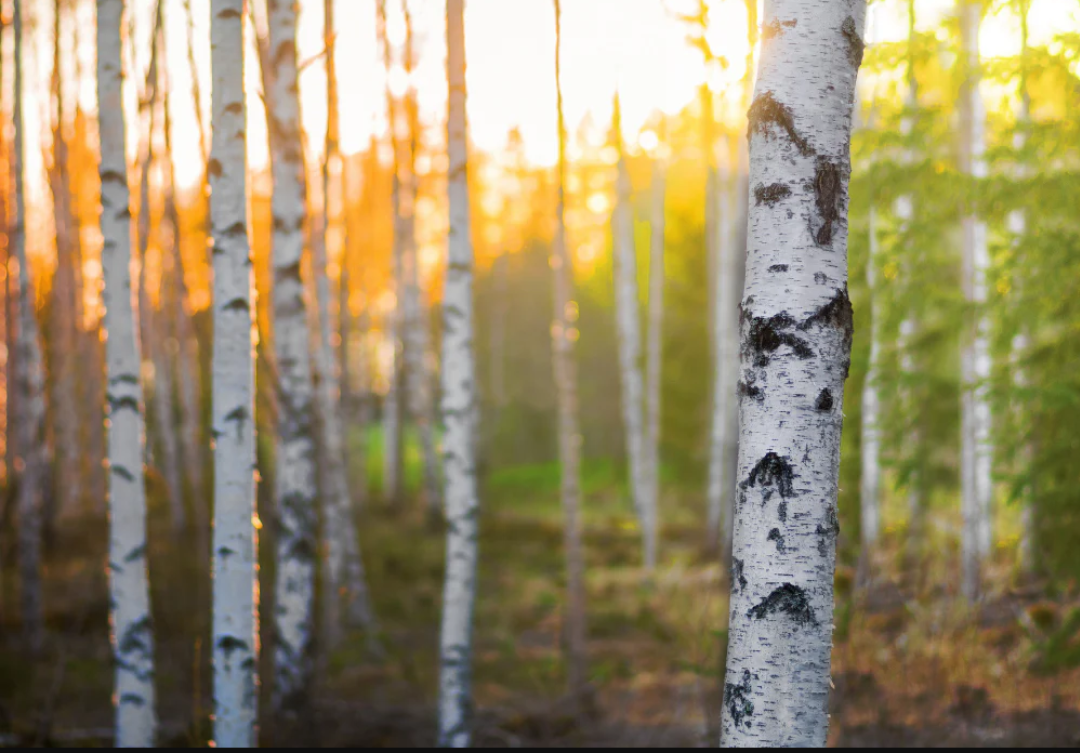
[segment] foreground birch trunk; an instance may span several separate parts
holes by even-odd
[[[24,29],[20,4],[16,2],[13,20],[14,43],[15,129],[12,171],[14,178],[14,220],[11,233],[13,254],[17,264],[15,292],[16,315],[14,392],[17,409],[17,450],[15,469],[19,475],[17,498],[18,530],[18,564],[20,575],[23,630],[27,645],[32,654],[37,655],[44,646],[44,617],[41,576],[42,508],[46,453],[43,359],[36,314],[35,295],[26,248],[26,189],[23,103]]]
[[[294,710],[304,701],[313,668],[313,610],[317,539],[315,500],[316,478],[310,336],[301,270],[304,216],[306,210],[296,52],[297,7],[288,0],[268,0],[268,59],[271,65],[267,112],[273,181],[273,311],[275,358],[280,389],[276,478],[277,532],[276,634],[273,706],[276,711]]]
[[[124,0],[102,0],[98,3],[97,36],[98,62],[97,71],[100,129],[103,260],[107,374],[108,482],[110,525],[109,569],[112,612],[112,640],[116,670],[116,746],[121,747],[152,747],[156,729],[153,648],[147,568],[146,507],[143,472],[144,426],[136,300],[131,285],[131,226],[126,158],[126,131],[123,111],[121,46]]]
[[[852,312],[847,293],[847,219],[851,120],[856,78],[863,51],[862,33],[866,0],[766,0],[765,36],[755,97],[749,111],[750,165],[753,200],[749,213],[747,280],[742,302],[739,475],[731,577],[730,628],[722,722],[723,743],[728,746],[824,746],[827,737],[840,441],[844,382],[848,372],[852,334]]]
[[[338,148],[336,73],[333,54],[334,40],[333,0],[326,0],[325,5],[325,36],[328,53],[327,62],[328,119],[325,146],[325,158],[322,171],[323,213],[315,218],[312,243],[319,335],[316,360],[319,375],[317,396],[322,436],[320,461],[321,491],[325,498],[325,522],[328,556],[326,600],[329,623],[325,626],[331,648],[339,637],[341,596],[347,601],[350,616],[369,632],[373,627],[369,600],[345,465],[345,445],[343,421],[331,334],[330,289],[328,274],[327,234],[331,188],[331,162],[340,160]]]
[[[259,651],[256,495],[255,376],[253,349],[253,269],[246,222],[247,203],[246,112],[244,93],[244,0],[211,0],[212,150],[208,168],[214,279],[213,302],[212,406],[214,445],[213,606],[214,738],[217,747],[254,747],[257,743],[258,655]]]
[[[577,330],[574,325],[578,309],[573,297],[573,277],[572,258],[567,247],[565,214],[566,154],[566,130],[561,81],[561,1],[554,0],[556,32],[555,77],[557,97],[558,145],[556,228],[551,260],[554,278],[553,364],[558,408],[558,447],[561,470],[561,498],[565,517],[564,542],[567,571],[567,601],[564,626],[569,691],[579,699],[585,690],[587,662],[584,569],[581,523],[579,518],[580,492],[581,438],[578,421],[577,371],[574,353]]]
[[[964,598],[972,602],[979,596],[982,564],[989,555],[992,542],[991,421],[988,388],[991,365],[988,318],[982,310],[988,300],[987,277],[990,264],[985,223],[967,206],[962,220],[963,294],[972,310],[973,324],[964,327],[961,358],[962,386],[961,502],[963,522],[961,541],[961,587]],[[983,5],[973,0],[960,0],[961,39],[965,70],[965,79],[960,102],[961,137],[960,171],[974,182],[984,179],[987,174],[985,158],[985,113],[980,92],[980,58],[978,40]]]
[[[471,713],[472,623],[476,591],[477,549],[479,503],[475,464],[477,403],[473,343],[473,255],[467,174],[468,166],[465,59],[464,0],[447,0],[448,149],[449,159],[448,182],[449,220],[448,260],[443,307],[442,402],[444,481],[447,523],[447,547],[440,648],[439,746],[468,748],[471,736]]]
[[[644,455],[643,506],[651,513],[654,532],[659,533],[659,521],[658,516],[660,460],[659,450],[661,429],[662,361],[664,289],[665,215],[667,171],[665,159],[662,155],[654,160],[651,193],[652,204],[646,346],[645,445]]]
[[[648,509],[645,497],[643,385],[637,263],[634,240],[633,211],[631,203],[631,184],[621,130],[620,105],[616,96],[613,125],[618,151],[617,197],[613,217],[614,273],[615,302],[622,412],[629,473],[628,484],[634,509],[642,530],[645,568],[651,573],[655,565],[656,551],[655,509]]]

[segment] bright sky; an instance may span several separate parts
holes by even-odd
[[[686,43],[687,28],[669,12],[689,9],[697,0],[563,0],[563,81],[567,118],[571,132],[588,113],[601,125],[610,117],[613,92],[621,90],[626,135],[633,138],[657,109],[673,113],[691,101],[706,72],[699,54]],[[470,127],[472,140],[483,150],[501,150],[512,127],[522,130],[528,160],[550,165],[555,159],[554,21],[552,0],[467,0],[466,13]],[[343,150],[351,153],[366,147],[372,133],[385,133],[385,78],[375,33],[375,0],[336,0]],[[408,0],[414,16],[420,58],[416,81],[428,142],[441,143],[446,109],[444,7],[442,0]],[[165,0],[169,76],[172,81],[178,179],[191,184],[200,172],[187,50],[184,0]],[[722,76],[713,72],[711,82],[715,90],[741,77],[746,43],[744,0],[712,0],[711,44],[730,59],[733,66]],[[28,91],[46,91],[51,62],[51,1],[27,3],[38,29],[27,74]],[[1058,0],[1033,0],[1030,26],[1034,45],[1064,30],[1080,28],[1080,4]],[[325,124],[325,74],[322,60],[316,60],[302,72],[303,119],[317,149]],[[209,0],[192,0],[195,20],[194,38],[200,78],[204,122],[209,122]],[[266,149],[257,66],[253,51],[248,66],[250,158],[254,166],[265,163]],[[1012,54],[1018,46],[1016,16],[1005,11],[986,20],[981,39],[985,56]],[[147,63],[154,0],[129,0],[135,24],[134,63],[128,81],[141,83]],[[322,50],[323,0],[300,0],[300,61],[316,58]],[[881,0],[874,4],[874,37],[881,41],[902,39],[906,33],[906,0]],[[81,0],[78,27],[81,68],[89,74],[94,68],[92,0]],[[916,0],[920,28],[938,27],[955,6],[955,0]],[[400,42],[405,35],[399,0],[388,0],[391,41]],[[46,100],[39,96],[28,99],[28,131],[33,139]],[[87,79],[77,92],[87,110],[94,110],[93,81]],[[40,165],[40,148],[31,144],[30,170]],[[135,88],[129,85],[128,107],[134,127]],[[399,90],[405,83],[399,70],[392,79]],[[128,137],[133,156],[137,141]],[[74,34],[73,24],[62,33]]]

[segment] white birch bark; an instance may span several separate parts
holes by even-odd
[[[392,345],[387,390],[383,405],[383,491],[385,500],[395,505],[400,502],[403,484],[401,378],[403,362],[403,313],[404,305],[403,264],[405,228],[402,207],[402,188],[401,173],[405,161],[400,136],[400,118],[399,105],[390,88],[389,82],[392,69],[392,53],[386,30],[387,22],[386,0],[378,0],[376,7],[378,36],[383,50],[383,60],[387,78],[386,93],[389,134],[393,153],[392,202],[394,232],[393,236],[391,288],[394,295],[394,305],[384,326]]]
[[[1019,153],[1024,149],[1027,139],[1027,130],[1030,125],[1030,96],[1028,86],[1029,54],[1028,15],[1030,8],[1030,0],[1021,0],[1018,8],[1021,26],[1021,66],[1016,130],[1013,146]],[[1032,483],[1024,492],[1020,500],[1021,510],[1021,532],[1019,546],[1020,565],[1025,572],[1034,572],[1038,565],[1036,554],[1036,526],[1035,503]],[[1011,358],[1014,371],[1013,382],[1018,393],[1022,394],[1030,384],[1024,364],[1030,345],[1030,332],[1025,323],[1013,337],[1011,345]],[[1030,435],[1031,427],[1027,412],[1021,400],[1017,409],[1021,430],[1025,436],[1020,453],[1021,464],[1029,468],[1035,458]],[[1015,209],[1008,214],[1006,224],[1014,248],[1019,247],[1027,231],[1027,215],[1022,209]],[[1015,175],[1021,180],[1029,176],[1029,167],[1022,158]],[[1020,295],[1023,285],[1022,279],[1016,278],[1014,284],[1016,297],[1022,299]]]
[[[212,144],[208,168],[214,277],[213,303],[212,404],[214,445],[213,608],[214,735],[216,747],[254,747],[257,743],[259,625],[258,620],[258,540],[256,524],[256,456],[254,334],[254,276],[246,220],[247,205],[246,112],[244,93],[244,0],[211,0]]]
[[[560,495],[564,511],[564,544],[567,567],[567,601],[564,626],[566,642],[568,685],[572,696],[580,696],[586,684],[587,650],[587,634],[585,609],[584,562],[580,516],[581,435],[579,431],[577,370],[574,351],[577,332],[574,325],[578,305],[573,300],[574,285],[572,259],[568,249],[565,218],[566,152],[566,129],[561,80],[561,1],[554,0],[556,30],[555,75],[557,101],[558,143],[556,226],[551,261],[554,279],[553,363],[558,411],[558,448],[561,471]]]
[[[116,743],[118,747],[152,747],[156,729],[153,648],[147,567],[146,506],[143,472],[144,426],[137,316],[138,310],[131,279],[131,222],[126,157],[126,136],[122,93],[123,73],[121,48],[124,0],[100,0],[97,5],[98,93],[104,284],[107,377],[106,414],[108,430],[110,542],[109,559],[112,641],[115,665]]]
[[[475,463],[477,403],[473,343],[473,255],[467,174],[468,168],[466,64],[464,17],[464,0],[447,0],[448,152],[449,158],[448,181],[449,222],[448,259],[443,304],[442,402],[444,481],[447,524],[447,546],[440,647],[439,741],[440,747],[468,748],[471,739],[472,699],[471,679],[472,659],[472,623],[476,592],[477,548],[479,503]]]
[[[643,467],[643,507],[650,512],[654,532],[659,533],[659,492],[661,415],[664,285],[665,281],[664,266],[666,219],[665,209],[666,199],[667,165],[664,156],[654,160],[651,190],[651,226],[646,346],[645,445]]]
[[[862,394],[861,436],[860,507],[861,561],[868,567],[879,537],[880,529],[880,398],[878,381],[879,377],[880,343],[879,308],[876,304],[876,268],[879,250],[876,208],[871,207],[869,211],[869,254],[867,264],[867,286],[870,293],[870,311],[871,323],[869,364]]]
[[[19,476],[17,496],[18,530],[18,565],[20,576],[23,631],[28,649],[35,657],[44,647],[45,632],[41,575],[42,510],[46,452],[43,359],[36,313],[35,294],[26,250],[26,198],[23,68],[25,61],[23,56],[24,28],[20,3],[16,3],[13,18],[14,51],[14,112],[15,128],[12,172],[14,179],[14,221],[10,232],[12,253],[16,261],[15,302],[17,322],[15,337],[15,370],[14,391],[17,410],[17,428],[15,469]]]
[[[981,563],[989,556],[992,542],[991,420],[987,382],[990,376],[989,319],[982,310],[987,301],[987,276],[989,265],[986,225],[970,207],[962,219],[963,291],[966,300],[973,309],[974,323],[964,328],[961,362],[962,376],[962,414],[961,483],[963,524],[961,537],[962,593],[970,602],[979,596]],[[980,58],[978,40],[983,5],[971,0],[960,0],[961,37],[965,69],[965,83],[961,93],[961,172],[974,181],[980,181],[988,175],[985,160],[985,112],[980,93]]]
[[[617,169],[617,197],[613,215],[614,283],[622,414],[628,461],[628,484],[634,509],[640,523],[643,540],[643,559],[646,570],[651,572],[655,566],[656,552],[655,511],[647,508],[645,496],[643,386],[639,299],[630,179],[622,137],[618,98],[616,98],[613,125],[619,153]]]
[[[62,5],[57,1],[54,5],[54,51],[51,89],[55,100],[55,111],[52,131],[53,163],[49,175],[53,202],[57,263],[53,286],[51,328],[52,411],[57,460],[55,475],[57,479],[56,499],[57,517],[62,518],[76,514],[81,495],[81,470],[79,440],[80,426],[76,395],[75,376],[77,355],[76,340],[78,331],[76,271],[78,226],[73,212],[68,159],[68,146],[63,132],[65,118],[61,82],[60,50],[64,42],[61,30]]]
[[[416,166],[420,134],[419,107],[414,77],[416,58],[414,26],[408,0],[401,0],[406,29],[404,52],[405,72],[410,84],[404,102],[407,128],[406,168],[402,184],[405,194],[402,202],[404,301],[404,348],[406,405],[420,436],[423,465],[424,496],[429,514],[434,518],[441,517],[439,471],[434,436],[434,407],[431,370],[428,359],[429,337],[426,313],[427,308],[419,277],[419,253],[416,230],[419,183]]]
[[[278,712],[295,710],[304,700],[312,674],[314,581],[317,541],[315,500],[316,478],[310,336],[301,266],[303,251],[303,226],[306,207],[299,101],[296,44],[297,8],[290,0],[268,0],[268,58],[271,63],[268,115],[273,182],[273,310],[275,357],[280,387],[276,479],[278,573],[275,594],[276,639],[273,707]]]
[[[327,270],[327,230],[329,218],[329,200],[332,186],[330,165],[333,160],[341,160],[338,151],[336,73],[334,69],[333,43],[334,37],[333,0],[324,3],[326,23],[325,36],[327,46],[328,118],[322,174],[323,212],[314,219],[312,241],[319,337],[316,354],[316,366],[319,374],[317,396],[322,436],[320,459],[321,489],[323,495],[327,548],[327,601],[329,618],[340,620],[340,606],[342,597],[348,603],[348,614],[357,619],[362,627],[372,629],[369,601],[345,464],[345,448],[343,420],[340,411],[340,396],[331,336],[330,285]],[[338,625],[326,625],[331,647],[338,634]]]
[[[752,202],[749,212],[747,276],[741,318],[740,440],[727,667],[722,716],[723,744],[730,746],[823,747],[827,738],[840,441],[844,384],[849,365],[853,316],[847,293],[847,192],[850,173],[850,130],[856,78],[862,55],[866,0],[766,0],[764,22],[773,31],[764,39],[755,98],[749,110]]]

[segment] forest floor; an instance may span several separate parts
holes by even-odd
[[[485,746],[701,746],[716,739],[727,605],[723,572],[703,553],[702,496],[665,484],[662,565],[650,580],[639,566],[640,535],[613,463],[587,463],[583,480],[591,694],[579,708],[567,704],[560,640],[563,568],[557,468],[551,464],[495,471],[486,479],[475,644],[476,745]],[[1045,583],[1019,581],[1007,563],[1013,553],[1004,547],[988,575],[990,587],[979,609],[962,608],[955,599],[956,548],[931,540],[917,578],[882,563],[899,561],[902,531],[887,530],[874,587],[856,595],[851,570],[839,569],[830,743],[836,746],[1080,746],[1080,608],[1076,584],[1052,592]],[[443,536],[416,500],[394,511],[375,501],[362,514],[362,544],[385,652],[373,656],[363,635],[353,634],[322,663],[311,709],[299,723],[264,717],[264,742],[284,745],[426,746],[435,742],[435,698]],[[107,530],[101,520],[65,524],[53,543],[46,568],[49,641],[45,655],[35,661],[20,648],[14,561],[8,556],[0,583],[0,744],[104,745],[109,743],[111,678],[104,555]],[[175,746],[204,745],[210,733],[207,564],[191,561],[192,541],[170,539],[163,504],[152,507],[150,551],[162,743]],[[160,481],[150,478],[151,500]],[[948,530],[948,516],[934,529]]]

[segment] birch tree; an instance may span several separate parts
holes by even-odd
[[[15,3],[13,19],[14,53],[14,113],[15,128],[12,172],[14,179],[14,217],[10,233],[12,253],[17,265],[14,295],[16,311],[14,394],[17,407],[17,450],[15,469],[18,473],[17,509],[18,517],[18,564],[20,575],[23,631],[27,646],[33,655],[39,654],[44,645],[44,616],[41,576],[42,494],[45,478],[45,417],[43,360],[35,308],[35,294],[26,248],[26,173],[23,71],[25,61],[23,53],[24,31],[21,3]]]
[[[330,285],[327,271],[328,257],[327,250],[328,204],[332,189],[331,161],[340,161],[338,145],[336,74],[334,60],[334,31],[333,0],[325,0],[325,39],[327,47],[327,89],[328,115],[322,176],[323,212],[313,221],[312,243],[318,325],[318,340],[315,363],[319,375],[317,394],[321,432],[320,489],[324,499],[324,514],[328,554],[326,597],[328,622],[326,626],[330,644],[336,642],[340,618],[340,595],[346,596],[353,621],[371,629],[370,608],[345,465],[344,429],[340,412],[339,387],[331,338]]]
[[[572,259],[567,247],[565,214],[566,174],[566,131],[561,80],[561,1],[554,0],[556,41],[555,58],[555,77],[557,100],[558,146],[556,225],[551,261],[554,279],[554,320],[552,325],[553,363],[557,400],[558,448],[561,471],[560,494],[565,516],[564,543],[567,568],[567,602],[564,627],[566,643],[569,688],[572,695],[580,696],[586,684],[586,636],[584,570],[581,524],[579,517],[582,438],[579,431],[577,376],[574,347],[577,337],[576,321],[578,308],[573,298],[573,276]]]
[[[442,403],[444,482],[447,523],[447,547],[440,652],[439,745],[443,747],[468,747],[471,736],[471,707],[472,623],[476,591],[477,548],[479,503],[475,463],[477,404],[473,342],[473,255],[468,187],[467,99],[464,18],[464,0],[447,0],[448,153],[449,157],[448,182],[449,222],[448,259],[443,304]]]
[[[313,390],[307,309],[301,272],[306,193],[304,180],[296,50],[297,8],[290,0],[268,0],[269,84],[267,107],[273,182],[273,302],[274,340],[280,403],[276,458],[277,553],[275,674],[273,688],[273,707],[278,712],[291,709],[304,700],[312,671],[314,578],[317,535],[315,503],[316,476],[313,413]]]
[[[651,228],[646,346],[645,441],[642,484],[645,509],[651,511],[654,535],[659,533],[658,507],[660,459],[659,455],[662,382],[662,357],[664,290],[664,263],[666,220],[665,213],[667,170],[664,144],[659,147],[660,153],[654,158],[651,191]]]
[[[992,498],[990,437],[991,421],[987,380],[990,376],[989,321],[983,310],[987,301],[987,277],[989,262],[986,225],[969,203],[962,218],[963,294],[972,311],[972,323],[964,328],[961,359],[962,399],[961,492],[962,496],[961,585],[963,596],[970,601],[979,596],[981,564],[989,554],[992,541]],[[965,78],[961,92],[960,111],[960,170],[974,183],[986,178],[985,145],[985,113],[980,92],[980,58],[978,41],[983,5],[975,0],[960,0],[961,43]]]
[[[617,197],[613,215],[613,231],[615,287],[615,302],[622,412],[627,451],[630,491],[634,509],[642,529],[645,569],[651,572],[655,566],[656,552],[655,507],[650,508],[645,495],[643,388],[639,301],[630,176],[621,131],[620,102],[615,98],[613,127],[618,151],[617,174]]]
[[[390,87],[390,78],[392,70],[392,52],[386,29],[387,25],[386,0],[378,0],[376,7],[378,36],[382,47],[386,79],[387,112],[393,157],[392,195],[393,219],[393,239],[391,289],[394,294],[394,306],[387,316],[388,321],[384,329],[388,330],[392,345],[388,384],[383,406],[383,496],[392,503],[398,503],[401,494],[403,463],[401,380],[402,368],[402,337],[404,226],[401,172],[405,161],[402,151],[399,104]]]
[[[107,373],[106,414],[108,430],[108,487],[110,526],[109,568],[113,655],[115,664],[116,742],[118,747],[153,747],[156,729],[153,648],[147,568],[146,505],[143,471],[144,420],[140,368],[137,297],[131,283],[131,221],[126,156],[126,131],[123,107],[122,27],[125,7],[123,0],[100,0],[97,5],[97,67],[100,152],[102,258],[103,262]]]
[[[61,22],[64,5],[60,0],[54,2],[52,95],[55,101],[52,129],[52,166],[49,176],[54,209],[57,262],[53,285],[53,301],[50,366],[53,388],[51,397],[57,460],[57,514],[62,517],[74,514],[82,494],[79,439],[80,426],[75,377],[77,352],[76,341],[78,324],[76,299],[78,295],[75,266],[77,258],[78,226],[73,210],[70,181],[68,144],[64,132],[65,113],[60,60],[63,41]]]
[[[866,0],[766,0],[764,37],[754,101],[749,110],[750,168],[753,202],[749,210],[747,272],[741,318],[740,442],[731,581],[730,625],[722,719],[723,743],[728,746],[824,746],[827,737],[840,440],[844,384],[850,361],[852,313],[847,291],[847,218],[852,106],[863,49],[862,33]]]
[[[214,278],[213,301],[212,406],[214,443],[213,610],[214,739],[217,747],[253,747],[257,744],[258,656],[259,649],[256,502],[255,370],[254,366],[253,269],[246,220],[247,159],[246,108],[244,93],[244,0],[211,0],[212,144],[208,169]]]

